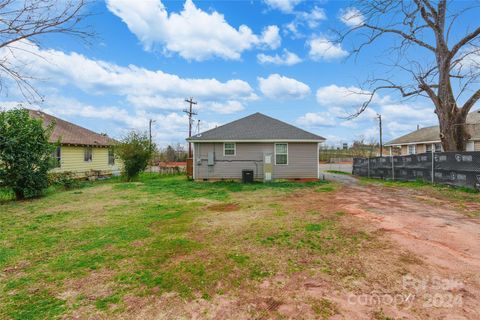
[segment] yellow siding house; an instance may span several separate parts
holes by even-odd
[[[50,171],[55,173],[68,172],[72,172],[78,177],[90,177],[110,175],[119,175],[122,168],[120,160],[115,157],[114,150],[115,141],[106,135],[96,133],[87,129],[37,110],[29,110],[30,116],[38,119],[42,119],[45,127],[54,122],[54,129],[49,141],[55,143],[60,142],[60,146],[56,150],[53,155],[56,158],[58,166]]]

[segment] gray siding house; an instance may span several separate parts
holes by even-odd
[[[308,132],[286,123],[256,112],[251,115],[193,136],[186,140],[193,143],[193,180],[242,179],[242,170],[252,170],[254,174],[254,179],[266,181],[277,179],[319,179],[319,144],[326,140],[322,137]]]

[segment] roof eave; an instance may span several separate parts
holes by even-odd
[[[415,144],[424,144],[435,143],[439,143],[442,141],[438,140],[433,140],[429,141],[425,141],[409,142],[402,142],[398,143],[392,142],[394,143],[388,143],[384,144],[385,147],[394,146],[410,145]]]
[[[313,143],[320,143],[325,141],[327,139],[321,138],[323,139],[191,139],[187,138],[186,141],[194,143],[213,143],[222,142],[220,143],[227,142],[246,142],[244,143],[252,142],[250,143],[259,142],[297,142],[308,143],[306,142]]]

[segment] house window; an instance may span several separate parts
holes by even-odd
[[[288,163],[288,144],[284,143],[279,143],[275,144],[275,164],[278,165],[287,165]]]
[[[61,166],[61,147],[59,146],[58,145],[54,151],[53,151],[51,155],[53,164],[54,169],[55,168],[60,168]]]
[[[426,144],[426,151],[427,153],[431,153],[433,149],[432,146],[432,144]]]
[[[91,162],[92,160],[92,147],[85,147],[84,152],[84,161],[87,162]]]
[[[224,143],[224,156],[235,156],[236,152],[236,144],[234,143]]]
[[[114,150],[113,148],[109,148],[108,151],[108,164],[110,165],[114,165],[115,163],[115,159]]]
[[[416,145],[408,145],[408,153],[409,155],[414,154],[416,154]]]
[[[442,147],[441,143],[436,143],[435,146],[435,152],[442,152]]]

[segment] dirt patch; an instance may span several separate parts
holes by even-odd
[[[422,282],[422,288],[413,292],[418,297],[424,297],[423,304],[414,306],[423,314],[429,317],[441,316],[447,313],[462,319],[479,319],[480,309],[476,303],[480,298],[480,278],[478,274],[480,267],[480,219],[468,218],[453,202],[433,198],[421,191],[404,188],[389,188],[378,186],[362,186],[348,185],[335,194],[334,200],[342,210],[351,215],[365,220],[381,234],[392,241],[396,247],[395,252],[404,250],[397,261],[407,266],[404,273]],[[452,297],[457,299],[457,304],[440,303],[440,307],[432,305],[432,297],[436,297],[440,299]],[[454,287],[445,290],[437,288],[432,284],[433,278]]]
[[[59,295],[59,298],[72,302],[80,295],[91,301],[109,296],[112,292],[111,285],[112,284],[111,279],[115,274],[113,270],[103,269],[91,273],[84,277],[67,280],[64,286],[67,289]]]
[[[221,203],[219,204],[215,204],[207,206],[207,209],[211,211],[220,212],[229,212],[236,211],[240,209],[240,206],[236,203]]]

